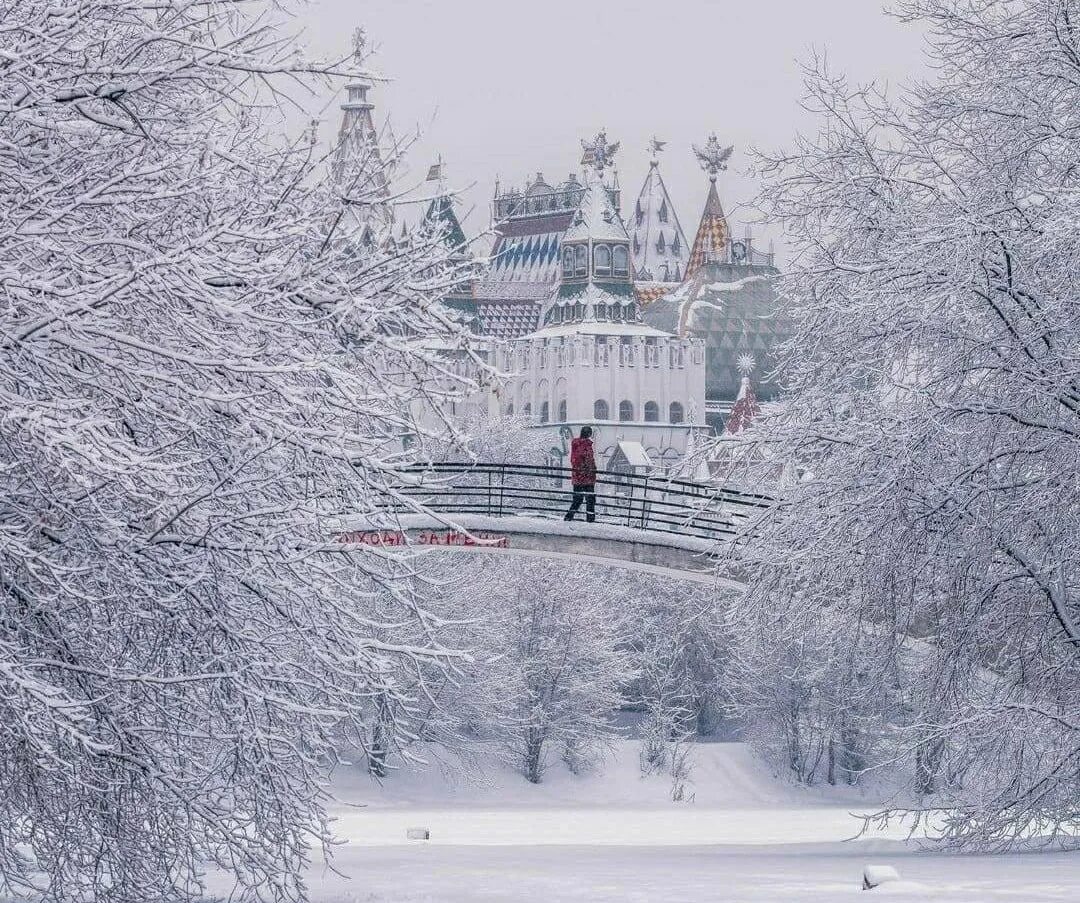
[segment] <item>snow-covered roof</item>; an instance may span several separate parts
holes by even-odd
[[[652,461],[641,443],[636,441],[625,441],[618,441],[618,449],[624,456],[628,464],[632,467],[652,467]]]
[[[685,272],[690,249],[671,200],[659,171],[658,161],[654,159],[633,210],[628,214],[627,229],[631,238],[631,251],[635,275],[641,279],[670,284],[680,282]]]
[[[579,208],[575,213],[568,228],[562,237],[563,242],[578,241],[589,239],[629,242],[629,238],[621,220],[610,199],[608,190],[604,187],[599,176],[593,175],[590,179]]]
[[[758,390],[763,398],[769,399],[780,389],[774,374],[779,347],[790,334],[791,324],[776,296],[775,284],[777,272],[774,268],[744,264],[707,262],[691,280],[666,295],[642,307],[642,318],[649,325],[678,334],[698,337],[706,342],[706,397],[712,400],[734,401],[742,384],[738,363],[740,357],[752,356],[759,377]]]

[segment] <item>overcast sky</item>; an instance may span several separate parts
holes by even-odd
[[[622,142],[617,164],[623,188],[623,212],[631,208],[648,167],[647,143],[653,134],[669,142],[660,164],[685,230],[693,236],[708,187],[689,146],[715,131],[723,143],[737,146],[731,170],[720,179],[721,195],[737,232],[752,213],[742,207],[755,195],[755,181],[747,175],[749,147],[770,149],[789,145],[795,133],[814,127],[799,105],[802,90],[800,65],[815,49],[827,51],[831,65],[862,81],[873,79],[898,84],[924,66],[919,32],[884,14],[881,0],[542,0],[314,0],[307,12],[307,45],[320,55],[346,51],[353,28],[363,24],[377,52],[370,65],[393,80],[374,91],[380,119],[388,114],[398,136],[418,128],[424,136],[411,155],[412,178],[421,179],[433,157],[442,154],[452,185],[464,189],[470,232],[486,228],[495,179],[520,186],[538,170],[552,183],[579,169],[580,141],[605,126],[610,140]],[[332,105],[327,111],[328,129],[340,123],[339,113]]]

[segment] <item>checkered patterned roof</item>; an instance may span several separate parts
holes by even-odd
[[[571,214],[563,213],[512,220],[497,227],[496,238],[492,253],[492,264],[484,283],[519,283],[526,282],[554,284],[559,276],[559,254],[561,238],[570,223]]]
[[[483,334],[505,339],[521,337],[539,329],[541,305],[531,302],[518,303],[511,301],[489,301],[477,300],[477,310]]]
[[[709,193],[690,255],[685,274],[688,280],[708,261],[710,255],[726,254],[731,232],[717,192],[715,181],[711,181]]]

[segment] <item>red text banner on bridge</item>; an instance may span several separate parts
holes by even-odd
[[[407,536],[404,531],[381,530],[370,530],[366,531],[352,531],[341,534],[338,540],[343,543],[379,547],[418,545],[418,546],[467,546],[497,548],[507,548],[511,545],[507,536],[484,532],[467,533],[453,530],[418,530]]]

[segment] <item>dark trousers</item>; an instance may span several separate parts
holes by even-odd
[[[584,499],[586,506],[586,522],[595,522],[595,485],[591,484],[573,485],[573,495],[571,504],[564,520],[573,520],[576,513]]]

